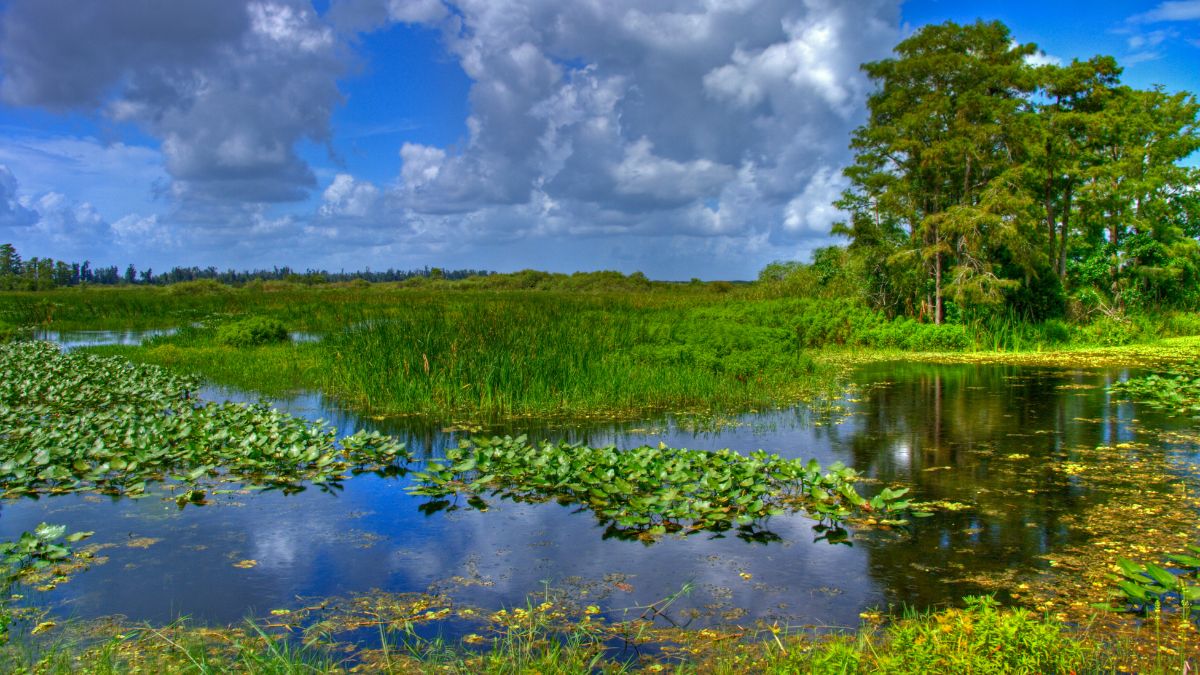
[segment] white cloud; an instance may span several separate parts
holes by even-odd
[[[334,180],[323,193],[324,202],[319,210],[319,215],[325,217],[344,216],[362,217],[374,214],[380,199],[380,190],[371,183],[356,181],[351,175],[342,173],[337,175]]]
[[[778,0],[562,3],[551,0],[463,0],[449,3],[451,14],[431,13],[411,20],[440,27],[447,48],[472,80],[467,138],[452,148],[406,143],[400,150],[402,169],[387,199],[418,232],[455,232],[477,244],[560,235],[682,237],[698,246],[705,237],[740,237],[782,247],[826,233],[833,209],[817,200],[835,198],[841,166],[849,159],[848,134],[860,121],[869,83],[858,68],[862,62],[886,57],[897,36],[898,4],[885,0],[850,6],[830,0]],[[361,14],[368,3],[357,1],[352,6]]]
[[[134,123],[159,140],[175,197],[188,201],[274,202],[303,199],[315,185],[313,173],[294,148],[303,139],[325,144],[330,138],[329,121],[333,108],[342,101],[335,82],[345,69],[343,49],[307,0],[177,0],[167,3],[133,3],[120,0],[101,0],[81,4],[68,0],[12,0],[0,17],[0,60],[4,65],[0,97],[9,104],[64,110],[101,111],[117,121]]]
[[[1128,66],[1163,58],[1163,48],[1169,42],[1180,38],[1180,32],[1172,26],[1148,30],[1147,25],[1200,21],[1200,0],[1163,1],[1153,9],[1130,17],[1125,21],[1125,25],[1115,30],[1116,33],[1127,35],[1125,43],[1130,52],[1120,60]],[[1192,40],[1185,40],[1190,44]]]
[[[1063,62],[1061,58],[1056,56],[1051,55],[1039,49],[1033,53],[1028,55],[1024,59],[1025,63],[1034,66],[1041,66],[1048,65],[1061,66]],[[1010,42],[1010,49],[1015,49],[1021,46],[1019,42],[1015,39]]]
[[[170,227],[160,222],[158,214],[143,216],[137,214],[129,214],[111,223],[111,229],[116,238],[117,243],[127,250],[138,250],[148,247],[160,249],[177,246],[178,242],[175,234]]]
[[[654,155],[652,142],[644,137],[626,147],[624,159],[612,170],[617,194],[648,197],[660,204],[680,205],[716,195],[717,191],[734,176],[735,170],[702,157],[685,163]]]
[[[37,213],[29,208],[18,199],[17,192],[17,180],[7,166],[0,164],[0,233],[26,227],[35,223],[37,219]]]
[[[1161,3],[1153,9],[1130,17],[1129,22],[1134,23],[1146,23],[1192,21],[1200,21],[1200,0],[1174,0]]]
[[[184,0],[138,14],[118,0],[78,6],[68,0],[12,0],[0,20],[0,59],[6,65],[0,95],[11,104],[97,112],[150,133],[161,147],[87,151],[127,158],[146,151],[146,178],[130,184],[159,186],[169,208],[130,202],[126,208],[109,207],[80,180],[63,194],[104,207],[118,245],[158,237],[192,258],[211,254],[219,264],[321,264],[344,257],[352,266],[431,262],[418,256],[447,256],[441,264],[483,267],[629,267],[650,261],[669,268],[659,251],[749,277],[770,258],[794,255],[825,234],[851,130],[862,121],[869,84],[858,65],[888,56],[898,36],[899,0],[649,0],[562,3],[558,0],[334,0],[323,16],[306,0]],[[337,86],[360,31],[384,28],[399,21],[438,30],[446,52],[471,80],[464,137],[448,145],[396,134],[400,167],[393,181],[369,180],[343,165],[317,176],[297,152],[298,143],[329,144],[331,111],[342,101]],[[41,192],[49,191],[50,171],[20,169]],[[37,167],[31,148],[12,150],[0,141],[0,162],[10,150]],[[270,203],[305,198],[312,200],[291,208]],[[73,9],[79,22],[61,22],[58,17]]]
[[[821,169],[816,172],[800,195],[788,202],[785,212],[784,227],[791,231],[806,232],[819,235],[829,235],[832,224],[845,218],[845,214],[832,204],[849,185],[841,173],[826,169]]]

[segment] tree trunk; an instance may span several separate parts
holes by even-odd
[[[1060,239],[1058,250],[1057,270],[1060,281],[1065,289],[1066,273],[1067,244],[1072,203],[1073,193],[1073,182],[1068,182],[1064,191],[1060,235]]]
[[[1116,306],[1120,307],[1122,304],[1119,297],[1119,265],[1120,261],[1119,256],[1119,217],[1110,213],[1110,242],[1113,247],[1113,251],[1110,266],[1110,290]]]
[[[1053,195],[1052,190],[1053,186],[1051,173],[1048,168],[1043,190],[1043,199],[1045,214],[1045,220],[1047,228],[1049,252],[1048,260],[1052,261],[1056,261],[1056,216],[1053,201]]]
[[[942,290],[942,257],[940,251],[935,255],[935,299],[934,316],[936,325],[942,324],[944,315],[944,310]]]

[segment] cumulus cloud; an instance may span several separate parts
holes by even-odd
[[[828,203],[836,198],[850,130],[860,122],[869,85],[859,69],[861,62],[886,57],[897,35],[898,3],[885,0],[850,5],[829,0],[775,0],[567,3],[550,0],[460,0],[444,3],[408,4],[408,18],[399,18],[392,3],[358,0],[340,5],[341,11],[439,27],[447,49],[472,81],[466,139],[450,148],[408,143],[400,148],[402,167],[388,199],[406,210],[406,217],[442,230],[454,222],[476,222],[486,213],[488,223],[464,234],[496,243],[507,236],[644,236],[698,238],[717,236],[743,239],[747,247],[823,236],[839,215]]]
[[[351,175],[342,173],[336,176],[334,180],[323,192],[324,202],[319,210],[319,214],[326,217],[339,216],[366,217],[375,213],[380,200],[380,189],[368,182],[356,181]]]
[[[160,217],[156,213],[145,217],[138,214],[129,214],[112,223],[110,228],[117,243],[127,250],[136,250],[148,247],[158,249],[175,247],[179,243],[176,233],[165,223],[160,222]]]
[[[316,182],[311,170],[294,149],[299,140],[328,142],[330,112],[341,100],[335,80],[344,70],[342,52],[331,28],[322,22],[306,0],[180,0],[168,3],[133,0],[108,0],[80,3],[65,0],[12,0],[0,19],[0,96],[6,103],[60,110],[101,110],[114,121],[135,123],[159,139],[174,196],[187,200],[270,202],[303,199]]]
[[[38,214],[18,201],[17,194],[17,180],[7,166],[0,164],[0,232],[13,230],[30,226],[36,222]]]
[[[725,257],[740,261],[735,275],[745,275],[773,256],[794,256],[825,232],[838,215],[828,203],[838,189],[850,131],[862,121],[869,84],[858,65],[887,56],[898,36],[899,0],[651,0],[564,3],[557,0],[335,0],[319,15],[308,0],[180,0],[169,4],[130,0],[11,0],[0,13],[0,98],[10,104],[100,112],[113,121],[135,124],[158,140],[166,193],[178,208],[151,221],[141,207],[113,221],[116,242],[142,238],[189,251],[219,251],[230,264],[257,245],[261,262],[283,241],[318,265],[365,247],[379,257],[447,254],[462,264],[482,267],[633,266],[664,251],[698,266]],[[321,182],[296,150],[300,142],[330,143],[332,111],[342,100],[337,87],[362,33],[398,24],[431,28],[471,82],[463,137],[450,144],[403,138],[395,149],[401,168],[391,180],[367,180],[345,165],[324,174]],[[311,207],[284,209],[270,203],[307,198]],[[551,249],[565,251],[553,260],[538,259]]]

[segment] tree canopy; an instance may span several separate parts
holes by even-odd
[[[941,323],[948,313],[988,311],[1006,306],[1033,320],[1061,315],[1071,302],[1083,312],[1166,306],[1200,306],[1200,171],[1181,162],[1200,149],[1200,107],[1191,93],[1170,94],[1161,89],[1139,90],[1120,84],[1121,67],[1110,57],[1100,56],[1064,65],[1038,64],[1036,45],[1018,43],[1001,22],[979,22],[969,25],[950,23],[926,26],[897,46],[894,57],[862,66],[878,87],[868,100],[869,118],[852,136],[855,161],[846,171],[850,184],[838,204],[850,217],[833,230],[850,238],[849,251],[860,261],[869,303],[892,314],[908,314]]]

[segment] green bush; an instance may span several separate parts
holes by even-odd
[[[1145,327],[1142,323],[1134,321],[1128,318],[1119,318],[1103,317],[1081,328],[1076,338],[1086,344],[1106,346],[1118,346],[1130,344],[1139,340],[1143,335]]]
[[[180,296],[199,295],[212,295],[225,294],[231,292],[233,288],[211,279],[200,279],[191,281],[178,282],[167,287],[167,291],[172,295]]]
[[[947,324],[936,325],[931,324],[914,323],[906,329],[909,331],[902,344],[905,349],[916,351],[961,351],[971,347],[971,342],[962,326]]]
[[[1159,333],[1165,337],[1180,336],[1191,336],[1200,335],[1200,314],[1196,313],[1182,312],[1169,314],[1163,321]]]
[[[237,347],[246,347],[283,342],[289,340],[289,335],[284,325],[277,320],[259,316],[253,316],[222,325],[217,328],[216,339],[219,344]]]
[[[1021,609],[1001,609],[991,597],[967,597],[965,610],[952,609],[930,616],[913,617],[894,624],[887,629],[887,649],[879,656],[875,665],[882,672],[909,673],[1062,673],[1078,671],[1086,661],[1087,655],[1083,647],[1064,633],[1061,626]]]

